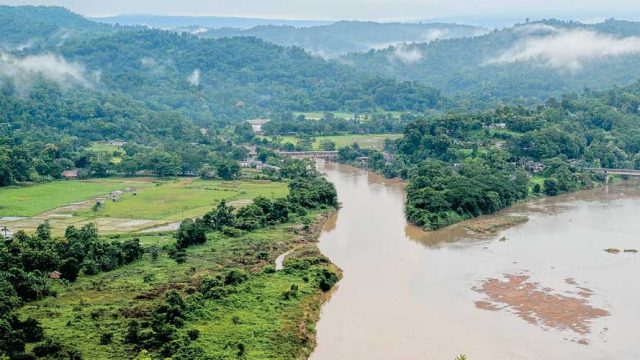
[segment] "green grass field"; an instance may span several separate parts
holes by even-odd
[[[397,118],[404,114],[410,114],[413,112],[405,111],[390,111],[378,110],[371,113],[365,113],[359,114],[360,118],[361,119],[365,120],[371,117],[373,114],[390,115]],[[311,111],[307,112],[293,112],[294,116],[304,115],[306,119],[311,120],[322,120],[324,117],[326,112],[318,111]],[[328,112],[333,114],[335,118],[349,120],[354,118],[355,114],[350,112]]]
[[[340,148],[352,145],[353,143],[357,143],[360,147],[380,150],[383,148],[385,139],[396,139],[401,137],[401,134],[366,134],[362,135],[351,135],[329,136],[317,137],[313,147],[318,148],[323,141],[332,141],[336,143],[336,147]]]
[[[121,149],[121,148],[117,146],[104,143],[94,142],[93,141],[88,149],[89,150],[95,152],[106,152],[111,153],[114,151]]]
[[[71,203],[78,202],[103,195],[112,191],[134,186],[144,186],[144,182],[137,181],[134,179],[96,179],[98,180],[76,181],[59,181],[23,187],[0,188],[0,216],[33,216],[58,207]]]
[[[107,154],[113,164],[119,164],[122,160],[122,156],[113,156],[113,152],[117,150],[124,153],[124,148],[104,143],[96,142],[92,142],[90,146],[87,150],[98,153],[102,153]]]
[[[200,216],[207,212],[221,200],[226,199],[230,201],[241,200],[249,200],[259,196],[274,198],[284,197],[288,192],[286,183],[258,181],[209,181],[197,179],[183,178],[176,180],[161,181],[151,178],[107,178],[75,181],[59,181],[31,186],[0,189],[0,216],[31,217],[67,205],[103,196],[112,191],[128,188],[137,190],[137,196],[124,192],[118,202],[107,202],[104,208],[95,212],[87,209],[79,211],[76,215],[88,218],[103,217],[176,221],[183,218]]]
[[[196,179],[179,179],[174,181],[163,182],[158,186],[147,187],[139,190],[135,197],[130,193],[124,193],[118,202],[107,202],[105,207],[96,212],[86,211],[78,215],[89,217],[93,216],[135,219],[166,220],[180,220],[184,218],[200,216],[209,211],[223,199],[231,201],[238,200],[252,199],[258,196],[264,196],[270,198],[284,197],[288,192],[286,183],[255,181],[211,181]]]
[[[333,141],[338,149],[344,147],[350,146],[354,143],[358,143],[363,148],[376,149],[380,150],[383,148],[385,139],[395,139],[400,138],[403,134],[353,134],[349,135],[321,136],[315,138],[315,142],[313,144],[313,148],[317,150],[320,149],[320,144],[324,141]],[[281,143],[288,143],[297,144],[300,140],[299,138],[292,136],[281,136],[279,138]],[[269,136],[265,138],[271,139]]]
[[[304,115],[306,119],[311,120],[321,120],[325,117],[325,112],[295,112],[293,113],[297,118],[297,116]],[[346,119],[346,120],[351,119],[354,117],[354,113],[340,112],[331,112],[331,114],[333,114],[335,118]]]
[[[220,299],[204,299],[199,295],[194,295],[195,300],[190,300],[190,313],[182,330],[199,329],[200,337],[192,344],[201,348],[207,356],[217,359],[237,358],[238,344],[243,344],[246,351],[242,359],[306,359],[315,345],[315,323],[318,319],[323,296],[317,285],[318,272],[324,269],[340,272],[325,260],[315,246],[306,242],[317,235],[314,231],[298,236],[291,232],[292,223],[263,229],[234,238],[228,238],[219,233],[210,234],[206,244],[190,247],[187,251],[187,262],[178,264],[163,251],[155,262],[148,255],[136,262],[113,271],[92,276],[81,275],[77,282],[67,285],[60,283],[56,285],[57,296],[30,303],[17,312],[21,318],[33,317],[39,320],[48,336],[77,348],[85,359],[129,359],[135,356],[134,346],[123,343],[123,335],[130,319],[143,318],[162,301],[165,291],[176,288],[186,299],[188,289],[197,289],[203,280],[233,269],[239,269],[249,275],[247,281],[235,287],[229,295]],[[284,271],[266,273],[264,269],[273,267],[273,262],[278,255],[294,247],[299,249],[289,257],[310,259],[311,267],[304,269],[289,268],[286,260]],[[146,245],[167,243],[171,237],[141,237],[141,242]],[[114,334],[112,344],[100,346],[100,336],[108,332]],[[298,288],[296,295],[286,298],[282,296],[295,284]],[[308,218],[313,219],[319,213],[309,213]],[[297,218],[293,223],[301,223],[303,219]]]

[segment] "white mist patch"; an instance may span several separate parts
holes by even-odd
[[[209,30],[208,29],[203,27],[201,27],[191,31],[191,34],[195,35],[205,33]]]
[[[423,57],[422,53],[417,47],[404,44],[405,45],[399,45],[395,47],[391,55],[390,55],[392,60],[398,60],[406,64],[413,64],[419,62]]]
[[[199,69],[195,69],[192,74],[187,77],[187,80],[192,86],[197,87],[200,85],[200,71]]]
[[[0,74],[12,80],[18,88],[27,89],[34,79],[39,76],[47,80],[52,81],[65,88],[77,85],[85,87],[91,87],[91,82],[87,80],[85,68],[81,64],[68,62],[61,56],[49,53],[45,54],[27,56],[21,58],[5,53],[0,53]]]
[[[443,39],[449,37],[449,30],[447,29],[435,29],[430,31],[425,34],[424,38],[427,42],[431,42],[436,40]]]
[[[142,65],[148,67],[153,67],[157,65],[157,63],[155,59],[148,57],[144,57],[139,60],[141,64]]]
[[[515,26],[512,30],[519,33],[531,34],[538,33],[555,33],[559,31],[559,29],[551,25],[546,24],[542,23],[536,23],[532,24],[527,24]]]
[[[486,64],[502,64],[533,61],[551,68],[577,71],[581,69],[585,62],[602,58],[636,54],[640,54],[640,37],[626,37],[622,38],[589,30],[572,29],[570,30],[560,30],[552,34],[527,38],[502,53],[496,57],[487,61]]]

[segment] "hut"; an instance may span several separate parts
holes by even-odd
[[[115,202],[120,200],[120,196],[121,196],[123,192],[121,191],[114,191],[110,193],[109,193],[108,197],[111,201]]]
[[[57,280],[61,279],[61,273],[57,271],[54,271],[49,274],[49,278],[52,279]]]
[[[65,178],[69,180],[74,180],[78,178],[78,170],[64,170],[61,175]]]

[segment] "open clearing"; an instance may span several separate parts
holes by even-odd
[[[105,207],[96,212],[88,211],[80,213],[85,216],[115,217],[137,219],[168,220],[179,220],[185,217],[193,217],[202,215],[208,211],[221,200],[235,200],[252,199],[258,196],[264,196],[270,198],[284,197],[287,193],[286,184],[273,182],[225,181],[214,181],[196,180],[190,178],[163,183],[159,186],[148,188],[138,192],[137,197],[130,194],[124,194],[118,202],[107,202]]]
[[[79,202],[100,196],[113,191],[123,189],[129,187],[139,187],[152,185],[148,179],[137,179],[110,178],[106,179],[101,179],[74,181],[59,181],[23,187],[0,188],[0,216],[33,216],[59,207],[70,203]]]
[[[359,134],[355,135],[347,135],[321,136],[315,137],[315,140],[313,144],[313,150],[320,150],[320,144],[325,141],[331,141],[335,143],[337,148],[341,148],[349,146],[356,143],[362,148],[382,150],[384,146],[384,141],[387,139],[397,139],[401,137],[401,134]],[[288,143],[297,144],[300,140],[299,138],[291,136],[281,136],[279,138],[281,143]],[[272,137],[265,137],[270,139]]]
[[[294,112],[294,116],[298,116],[303,115],[306,119],[311,120],[322,120],[324,117],[326,113],[324,112]],[[354,117],[354,113],[340,112],[330,112],[335,118],[346,119],[346,120],[351,119]]]
[[[89,222],[95,222],[102,233],[128,233],[157,228],[162,229],[183,219],[201,216],[214,207],[223,199],[228,200],[233,205],[239,206],[258,196],[273,198],[285,197],[288,192],[286,183],[263,181],[220,181],[189,178],[161,181],[151,178],[111,178],[105,179],[74,181],[62,181],[19,188],[0,189],[0,227],[6,226],[13,232],[20,230],[32,231],[41,223],[48,220],[55,233],[61,233],[70,225],[81,226]],[[96,211],[92,210],[97,198],[104,197],[111,191],[129,189],[129,192],[123,192],[117,202],[107,201],[104,206]],[[133,195],[134,188],[137,194]]]

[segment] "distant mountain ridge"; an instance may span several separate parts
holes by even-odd
[[[483,28],[465,25],[438,23],[386,23],[351,21],[340,21],[333,24],[301,28],[289,26],[259,26],[248,29],[237,29],[227,28],[204,31],[198,31],[198,36],[210,38],[215,38],[239,36],[253,36],[283,46],[297,46],[303,48],[313,54],[328,57],[335,57],[349,53],[364,52],[373,49],[381,49],[403,43],[415,43],[428,42],[441,39],[478,36],[489,32]]]
[[[174,29],[190,27],[205,28],[222,28],[226,27],[246,29],[251,27],[267,25],[280,26],[290,26],[303,27],[327,25],[333,23],[333,21],[312,20],[296,20],[255,18],[243,17],[207,16],[174,16],[152,15],[117,15],[106,17],[95,17],[92,19],[100,23],[127,25],[136,25],[145,26],[162,29]]]
[[[478,102],[490,105],[502,101],[526,104],[534,104],[549,97],[582,90],[586,87],[597,89],[632,83],[640,78],[640,22],[610,20],[596,24],[547,20],[520,24],[481,36],[440,40],[427,43],[400,46],[345,56],[340,59],[358,69],[404,80],[416,81],[442,90],[445,94],[458,97],[462,103],[474,107]]]

